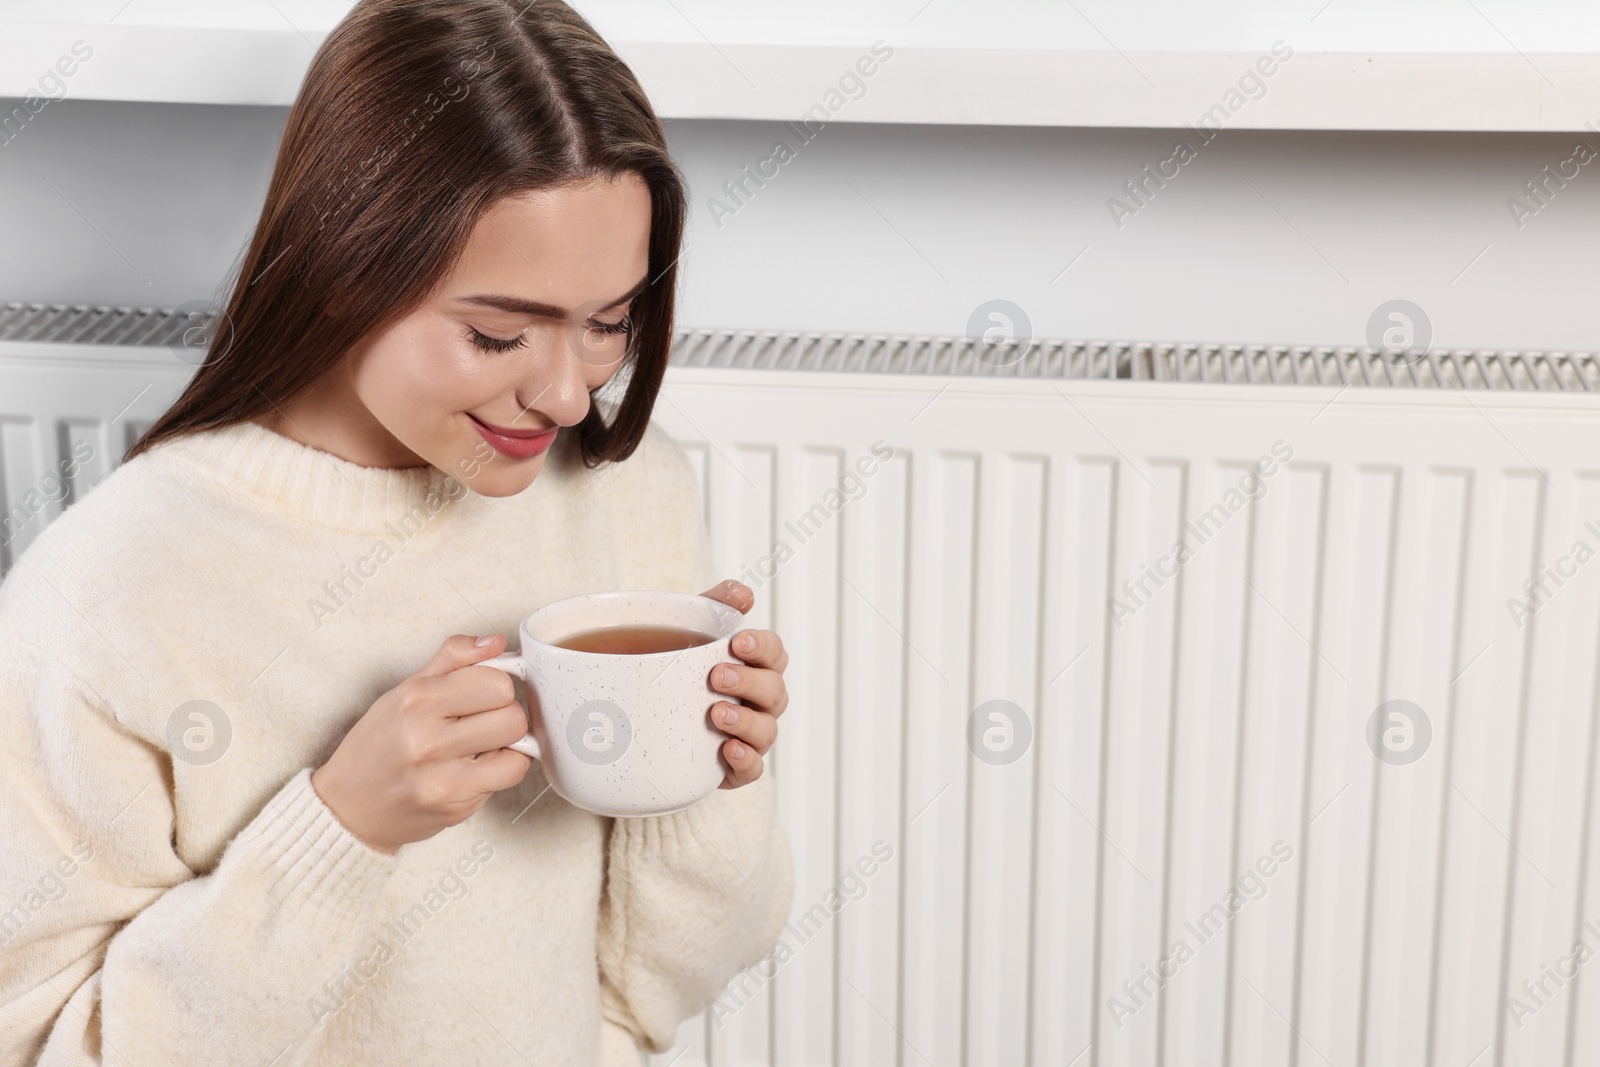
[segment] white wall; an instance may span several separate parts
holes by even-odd
[[[0,300],[173,307],[191,300],[210,299],[247,240],[263,201],[287,110],[274,108],[167,105],[69,100],[48,104],[0,153]],[[0,113],[9,113],[14,102],[0,102]]]
[[[1582,239],[1600,223],[1600,180],[1585,167],[1519,230],[1506,203],[1545,167],[1570,157],[1578,135],[1225,131],[1118,228],[1106,204],[1142,167],[1170,156],[1178,131],[831,124],[806,145],[783,123],[677,121],[669,133],[694,195],[682,318],[684,324],[960,334],[978,303],[1004,297],[1027,310],[1036,335],[1131,339],[1361,343],[1370,311],[1387,299],[1408,298],[1428,311],[1440,346],[1600,348],[1588,311],[1600,264]],[[170,306],[210,296],[250,232],[265,189],[284,110],[68,100],[49,107],[0,153],[0,299]],[[798,151],[719,228],[707,200],[744,167],[768,158],[780,136]]]
[[[839,125],[824,130],[719,229],[705,199],[744,165],[769,156],[782,124],[683,123],[674,127],[674,141],[695,188],[694,231],[684,317],[694,324],[963,333],[972,308],[989,298],[1009,298],[1029,312],[1037,335],[1103,338],[1361,343],[1370,311],[1389,298],[1409,298],[1430,313],[1439,345],[1587,349],[1600,343],[1589,309],[1600,267],[1581,236],[1600,225],[1600,176],[1583,170],[1519,231],[1505,203],[1544,166],[1570,157],[1574,137],[1562,135],[1225,131],[1118,229],[1105,202],[1144,166],[1169,157],[1177,132]]]

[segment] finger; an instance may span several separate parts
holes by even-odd
[[[450,720],[444,726],[439,749],[442,758],[468,758],[509,746],[523,737],[528,729],[527,717],[520,704],[512,704]]]
[[[711,722],[718,729],[749,744],[758,754],[765,755],[777,738],[778,725],[774,716],[749,707],[745,707],[719,700],[710,710]]]
[[[710,681],[714,690],[729,696],[734,696],[772,715],[780,715],[788,704],[787,690],[781,675],[774,671],[743,665],[721,663],[711,668]]]
[[[518,751],[507,748],[500,748],[493,751],[482,753],[475,757],[458,761],[453,765],[457,770],[459,785],[464,795],[480,796],[514,787],[522,781],[533,762],[532,758]]]
[[[717,600],[746,614],[754,604],[754,592],[748,587],[734,579],[728,579],[700,595]]]
[[[465,634],[456,634],[446,639],[434,655],[424,666],[414,673],[411,677],[443,677],[461,667],[474,664],[497,655],[505,650],[505,637],[500,634],[488,635],[491,639],[481,646],[475,643],[479,638]]]
[[[760,777],[764,764],[763,757],[738,739],[731,739],[722,745],[722,753],[730,768],[724,779],[721,788],[735,788],[746,785]]]
[[[515,690],[512,678],[500,670],[476,665],[458,669],[447,676],[422,679],[416,683],[424,688],[432,702],[443,710],[443,715],[452,718],[480,713],[509,705],[515,701]]]
[[[752,629],[737,632],[731,642],[732,653],[741,659],[756,666],[768,668],[782,673],[788,665],[788,654],[779,636],[772,631]]]

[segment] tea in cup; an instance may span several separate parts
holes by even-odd
[[[720,662],[737,662],[729,641],[745,624],[742,612],[709,597],[666,591],[624,591],[581,595],[554,602],[531,612],[519,625],[520,650],[481,662],[524,679],[533,729],[510,747],[539,760],[549,787],[574,805],[602,816],[667,815],[686,808],[718,788],[726,774],[720,748],[730,737],[710,724],[709,708],[718,700],[740,703],[710,686],[710,671]]]

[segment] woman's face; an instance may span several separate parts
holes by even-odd
[[[480,494],[498,497],[522,492],[537,475],[554,438],[586,417],[591,392],[613,377],[627,348],[630,305],[647,281],[651,206],[648,188],[636,174],[514,195],[493,206],[478,222],[456,267],[423,303],[393,325],[363,341],[341,366],[371,432],[365,454],[379,456],[381,466],[435,465]]]

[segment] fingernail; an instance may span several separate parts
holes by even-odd
[[[722,671],[722,684],[726,687],[730,687],[736,685],[740,679],[738,673],[734,668],[725,666]]]
[[[723,719],[726,725],[733,725],[737,723],[739,718],[737,710],[731,706],[727,706],[723,713]]]
[[[753,635],[745,633],[740,635],[737,641],[738,647],[740,651],[748,652],[753,650],[755,642]]]
[[[492,642],[497,635],[493,634],[489,634],[478,637],[475,641],[475,646],[481,647],[487,645]]]
[[[743,745],[735,742],[732,748],[732,754],[734,759],[741,760],[745,757],[745,749]]]

